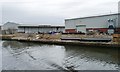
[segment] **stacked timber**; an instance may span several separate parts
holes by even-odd
[[[113,42],[120,43],[120,34],[113,34]]]

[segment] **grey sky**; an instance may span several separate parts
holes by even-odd
[[[118,1],[120,0],[19,0],[21,1],[17,0],[1,0],[0,10],[2,5],[2,10],[0,12],[1,15],[0,16],[2,16],[2,22],[0,23],[4,23],[9,21],[18,23],[27,24],[50,24],[57,25],[59,24],[64,25],[64,19],[67,18],[72,18],[88,16],[97,15],[106,14],[113,13],[117,13],[118,9]]]

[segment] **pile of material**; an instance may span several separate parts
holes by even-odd
[[[40,34],[36,35],[36,39],[60,39],[61,35],[60,33],[56,33],[54,34]]]
[[[113,42],[120,43],[120,34],[113,34]]]

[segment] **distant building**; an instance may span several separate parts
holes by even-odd
[[[2,26],[2,33],[5,34],[13,34],[17,32],[18,30],[18,28],[19,24],[12,22],[8,22],[3,25]]]
[[[21,25],[19,26],[18,27],[18,32],[25,33],[43,33],[56,32],[64,32],[65,28],[65,26],[58,26],[44,25]]]
[[[42,33],[55,32],[64,32],[65,30],[65,26],[54,26],[48,25],[44,25],[38,24],[40,25],[36,24],[19,24],[11,22],[8,22],[3,25],[2,26],[2,33],[5,34],[13,34],[18,32],[25,33]]]
[[[91,31],[96,31],[106,33],[114,33],[116,30],[116,32],[120,32],[120,24],[118,22],[119,17],[118,19],[118,13],[116,14],[111,14],[105,15],[95,16],[87,17],[77,18],[69,19],[65,19],[65,32],[70,33],[82,32],[85,33]]]

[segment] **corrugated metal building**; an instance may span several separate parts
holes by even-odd
[[[3,25],[2,26],[2,30],[14,29],[18,29],[19,24],[12,22],[8,22]]]
[[[27,33],[43,33],[56,32],[64,32],[65,30],[65,26],[58,26],[44,25],[21,25],[19,26],[18,27],[18,32]]]
[[[108,29],[114,28],[117,30],[115,31],[120,31],[120,24],[118,24],[118,13],[114,14],[110,14],[106,15],[94,16],[87,17],[77,18],[69,19],[65,19],[65,32],[70,33],[82,32],[85,33],[89,31],[95,30],[100,32],[104,32],[107,33],[108,31]]]
[[[17,32],[19,24],[17,23],[12,22],[9,22],[5,23],[5,24],[1,26],[2,33],[5,34],[13,34]]]

